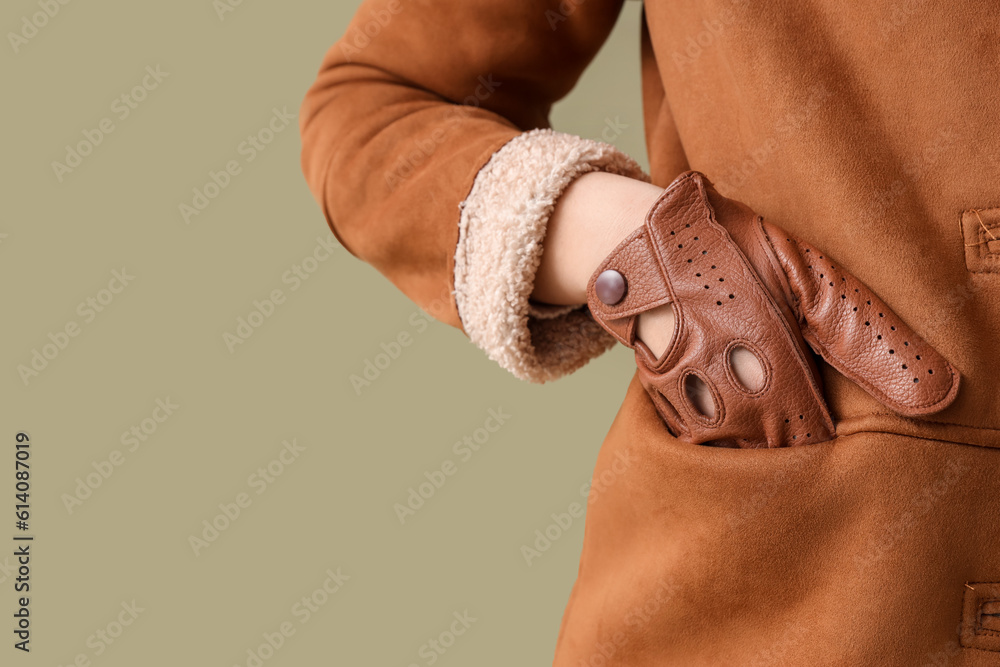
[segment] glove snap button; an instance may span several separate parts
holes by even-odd
[[[626,282],[624,277],[617,271],[608,269],[601,273],[597,278],[595,284],[595,290],[598,297],[605,305],[611,306],[620,302],[624,297],[626,290]]]

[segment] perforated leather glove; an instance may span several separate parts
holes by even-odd
[[[641,380],[672,434],[685,441],[732,447],[774,447],[821,442],[834,438],[834,425],[822,393],[821,379],[809,348],[896,413],[913,417],[941,411],[953,401],[959,388],[959,372],[897,316],[870,289],[823,252],[768,223],[743,204],[721,197],[703,174],[691,170],[677,177],[650,210],[642,227],[621,243],[596,270],[588,285],[588,304],[593,317],[620,342],[634,350]],[[669,346],[658,359],[636,335],[638,315],[670,302],[676,326]],[[753,354],[763,370],[761,381],[748,386],[733,370],[732,355],[739,347]],[[707,389],[712,405],[692,400],[695,390]]]

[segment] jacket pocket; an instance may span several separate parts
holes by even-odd
[[[965,592],[961,636],[961,645],[964,647],[990,651],[1000,652],[1000,583],[967,583]]]

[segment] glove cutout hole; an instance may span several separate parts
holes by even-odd
[[[748,341],[734,341],[728,348],[726,354],[727,376],[736,389],[753,396],[759,395],[766,390],[769,373],[758,350],[750,349]]]
[[[690,369],[684,373],[681,382],[683,395],[688,408],[698,420],[707,426],[714,425],[720,421],[722,416],[722,406],[718,395],[715,389],[703,375],[697,371]]]
[[[662,361],[664,355],[673,339],[675,327],[675,319],[672,304],[667,303],[640,314],[636,326],[636,335],[650,351],[658,363]]]

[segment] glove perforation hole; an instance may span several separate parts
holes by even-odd
[[[921,356],[920,355],[916,355],[916,357],[914,357],[918,360],[921,360]]]
[[[695,417],[702,421],[707,425],[711,425],[722,417],[722,408],[715,388],[697,371],[690,369],[685,372],[681,382],[684,402],[693,413]]]
[[[928,374],[933,374],[933,369],[928,369]]]
[[[767,387],[769,374],[760,351],[748,346],[744,340],[735,340],[728,347],[725,353],[726,373],[727,378],[733,387],[743,393],[752,396],[760,395]]]

